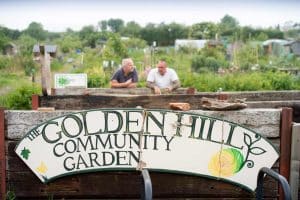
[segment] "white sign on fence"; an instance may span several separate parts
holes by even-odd
[[[81,74],[55,74],[55,88],[76,87],[82,87],[87,88],[87,74],[83,73],[79,73]]]
[[[265,167],[271,168],[278,158],[278,153],[270,143],[258,133],[234,123],[198,114],[186,112],[178,112],[166,110],[120,109],[99,109],[69,114],[50,120],[37,126],[28,132],[17,146],[15,150],[18,155],[39,178],[43,182],[47,182],[58,177],[76,173],[106,170],[135,170],[140,166],[153,170],[160,170],[178,173],[185,173],[213,178],[241,185],[246,189],[255,190],[257,177],[260,168]]]

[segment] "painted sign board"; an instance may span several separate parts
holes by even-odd
[[[54,75],[55,79],[55,88],[75,87],[82,87],[87,88],[87,74],[83,73],[80,73],[76,74],[56,74]]]
[[[139,109],[121,109],[102,109],[83,111],[58,117],[38,125],[28,132],[19,143],[15,150],[18,155],[37,176],[43,182],[48,182],[56,178],[72,174],[94,171],[117,170],[135,170],[142,167],[158,171],[168,171],[174,173],[184,173],[214,178],[240,185],[248,190],[256,190],[256,179],[259,169],[263,167],[271,168],[278,158],[278,154],[273,145],[259,134],[247,128],[231,122],[190,112],[151,109],[147,110]]]

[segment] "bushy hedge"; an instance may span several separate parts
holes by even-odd
[[[31,102],[32,94],[40,94],[42,89],[34,85],[24,85],[11,92],[5,96],[2,96],[0,99],[0,105],[1,107],[5,107],[11,109],[31,109]]]
[[[266,73],[258,72],[253,72],[243,73],[239,72],[230,74],[220,75],[213,73],[206,73],[200,74],[192,73],[188,75],[186,74],[180,74],[180,79],[183,87],[195,87],[198,91],[207,92],[214,92],[221,88],[225,91],[251,91],[274,90],[291,90],[300,88],[300,77],[294,77],[285,73],[279,72],[264,72]]]

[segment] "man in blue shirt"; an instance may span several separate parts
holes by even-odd
[[[138,81],[138,75],[136,70],[134,66],[133,60],[131,58],[127,58],[122,60],[122,67],[116,71],[114,75],[112,77],[110,82],[111,88],[135,88]]]

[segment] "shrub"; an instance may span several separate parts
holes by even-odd
[[[213,57],[207,57],[205,60],[205,66],[209,68],[211,70],[216,72],[220,66],[220,65],[217,60]]]
[[[198,55],[194,57],[193,56],[191,63],[191,67],[193,71],[198,72],[200,71],[200,68],[205,67],[205,58],[203,56],[199,55]]]
[[[109,79],[110,78],[104,75],[100,76],[96,74],[93,74],[88,76],[88,86],[89,88],[93,88],[106,87],[108,83]]]
[[[37,65],[33,60],[32,58],[28,56],[23,56],[25,57],[21,58],[21,65],[23,66],[25,73],[25,75],[30,76],[33,74],[35,74],[37,70]]]
[[[63,63],[59,62],[58,59],[53,59],[51,62],[51,70],[54,71],[58,71],[62,69],[63,67]]]
[[[269,75],[270,77],[271,84],[274,90],[289,90],[293,89],[293,81],[292,77],[288,74],[284,73],[280,73],[276,72],[278,73],[273,73]]]
[[[5,103],[4,106],[11,109],[31,109],[31,102],[32,94],[39,94],[41,93],[41,89],[36,86],[32,85],[25,85],[23,86],[18,88],[14,91],[8,94],[5,99],[1,99],[3,100],[1,101]]]
[[[12,64],[12,60],[8,57],[4,56],[0,56],[0,70],[3,69],[7,69]]]

